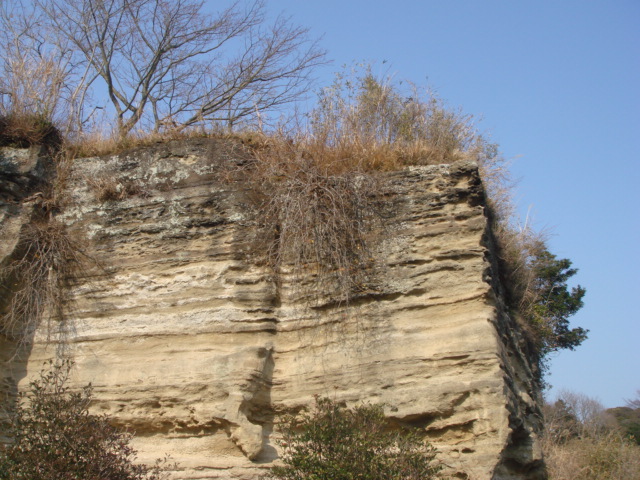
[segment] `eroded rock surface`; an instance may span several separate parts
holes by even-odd
[[[66,347],[77,363],[74,382],[94,384],[96,401],[93,408],[136,432],[134,445],[145,462],[169,453],[180,466],[173,474],[176,479],[256,479],[277,457],[277,415],[311,405],[316,394],[350,402],[384,403],[390,423],[416,425],[437,448],[452,477],[483,480],[545,478],[536,436],[541,424],[537,390],[527,358],[520,349],[521,335],[502,304],[478,167],[472,163],[410,168],[389,175],[385,197],[394,210],[373,249],[378,262],[372,291],[355,298],[349,310],[328,301],[308,307],[287,281],[275,282],[272,273],[250,257],[254,213],[247,186],[237,175],[228,175],[229,166],[242,165],[247,156],[239,147],[213,140],[192,140],[109,157],[77,160],[69,185],[71,200],[61,218],[76,235],[86,237],[87,252],[98,261],[83,271],[74,288]],[[11,359],[3,357],[2,376],[25,384],[58,349],[38,336],[31,350]],[[123,198],[100,200],[102,180],[111,180]],[[12,237],[13,227],[3,223],[0,239],[3,245]]]

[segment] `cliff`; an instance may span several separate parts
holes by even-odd
[[[314,278],[275,277],[272,271],[252,255],[256,220],[249,185],[228,172],[248,160],[240,146],[219,140],[191,140],[169,143],[107,157],[76,159],[64,183],[69,200],[55,217],[82,246],[86,264],[74,273],[69,292],[67,321],[53,338],[42,326],[24,347],[8,337],[0,337],[0,370],[3,392],[10,393],[36,375],[45,360],[63,351],[75,359],[74,383],[94,385],[95,411],[109,414],[117,423],[136,432],[134,446],[146,462],[168,453],[179,465],[173,479],[256,479],[277,457],[277,417],[311,404],[317,394],[352,403],[383,403],[390,423],[417,426],[438,449],[450,475],[462,479],[545,479],[537,438],[541,425],[538,392],[517,324],[509,317],[502,298],[482,185],[476,164],[470,162],[410,168],[385,174],[384,190],[378,193],[392,207],[370,248],[376,260],[369,291],[356,294],[347,305],[322,296],[309,305],[299,284],[313,284]],[[0,263],[4,268],[14,255],[20,233],[42,206],[38,196],[48,165],[42,150],[19,151],[4,149],[0,159],[5,173],[0,178],[1,212]],[[2,285],[5,301],[11,296],[11,286]]]

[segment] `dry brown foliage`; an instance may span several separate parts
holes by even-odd
[[[409,83],[406,89],[389,77],[380,77],[373,74],[371,65],[365,65],[350,72],[338,74],[333,84],[321,91],[317,107],[309,115],[309,122],[303,130],[310,143],[329,147],[338,155],[355,160],[358,165],[374,170],[394,170],[405,165],[422,165],[448,163],[463,159],[472,159],[482,162],[493,161],[498,151],[490,152],[493,147],[477,130],[473,117],[457,109],[448,108],[430,89],[421,89]]]
[[[530,218],[526,218],[524,224],[520,222],[515,202],[512,197],[516,184],[511,178],[508,163],[503,161],[480,162],[481,174],[486,193],[491,224],[491,229],[498,257],[500,278],[506,292],[506,300],[513,316],[524,332],[532,354],[537,355],[537,345],[541,344],[539,327],[530,323],[532,309],[540,299],[540,293],[536,286],[537,274],[533,266],[533,260],[547,250],[548,231],[534,229]]]
[[[49,337],[61,332],[60,326],[65,319],[65,309],[68,303],[67,288],[74,268],[82,262],[81,248],[71,238],[63,224],[55,220],[37,221],[24,226],[15,252],[8,265],[4,267],[0,276],[0,284],[6,289],[0,311],[0,333],[20,343],[27,342],[38,327],[44,323]]]
[[[389,79],[377,79],[367,67],[359,77],[357,71],[350,77],[338,76],[334,84],[321,93],[318,105],[307,117],[297,117],[275,134],[268,136],[253,149],[256,160],[249,169],[262,228],[258,245],[267,263],[278,273],[291,273],[300,278],[303,271],[315,279],[317,293],[332,295],[339,302],[349,302],[353,293],[367,290],[369,283],[366,278],[376,270],[372,252],[373,231],[382,226],[382,203],[376,194],[384,190],[382,172],[400,169],[404,166],[454,162],[461,159],[474,159],[487,167],[498,158],[497,149],[476,132],[471,117],[447,108],[433,95],[422,96],[414,87],[406,95]]]
[[[121,139],[115,136],[99,131],[77,135],[72,142],[66,142],[65,147],[66,154],[72,158],[99,157],[118,154],[128,150],[176,140],[185,140],[191,138],[209,137],[216,134],[210,132],[206,132],[199,128],[193,128],[189,129],[175,130],[166,131],[161,134],[145,133],[133,134]]]
[[[87,183],[92,190],[96,198],[100,202],[104,202],[113,200],[118,201],[124,200],[131,197],[138,196],[143,197],[149,194],[142,184],[138,181],[130,179],[119,179],[113,176],[104,175],[96,178],[88,178]]]
[[[320,92],[318,106],[303,120],[299,116],[292,128],[274,134],[205,132],[201,128],[165,130],[162,136],[131,134],[119,140],[96,133],[76,137],[75,143],[65,145],[66,157],[101,156],[155,143],[198,136],[224,136],[250,147],[257,160],[243,170],[242,176],[248,176],[255,192],[254,198],[262,228],[256,245],[264,261],[276,272],[300,277],[303,270],[315,276],[318,290],[348,301],[354,292],[367,290],[367,278],[374,269],[371,251],[372,232],[381,225],[380,205],[375,194],[382,189],[380,172],[396,170],[404,166],[448,163],[463,159],[476,160],[480,166],[494,220],[493,231],[499,252],[502,283],[507,287],[508,301],[515,314],[526,312],[538,301],[531,259],[546,249],[545,235],[526,225],[520,229],[515,221],[508,169],[495,145],[479,134],[472,116],[448,107],[428,89],[422,91],[410,84],[404,89],[390,78],[376,77],[369,66],[359,71],[338,75],[334,84]],[[99,201],[121,200],[147,194],[141,184],[125,179],[102,177],[87,180]],[[533,346],[537,344],[536,333],[523,315],[517,315]]]
[[[58,150],[62,144],[62,136],[58,129],[49,121],[46,118],[31,114],[19,114],[14,113],[6,115],[0,115],[0,146],[10,146],[18,148],[27,148],[34,145],[43,145],[49,148],[52,152]]]
[[[300,285],[303,276],[314,279],[314,292],[305,292],[309,299],[328,296],[335,302],[348,304],[354,294],[367,290],[367,277],[371,274],[374,263],[370,248],[370,242],[374,227],[379,224],[379,206],[376,199],[378,179],[357,166],[331,153],[329,149],[315,149],[316,145],[295,142],[284,137],[272,137],[268,144],[254,150],[256,160],[245,171],[250,177],[260,227],[256,244],[257,252],[279,277],[283,275],[293,276],[295,285]]]
[[[562,443],[555,443],[548,439],[543,440],[543,448],[550,480],[617,480],[636,479],[640,478],[640,446],[635,444],[618,432],[613,431],[596,438],[590,437],[574,438]]]
[[[546,405],[544,410],[545,420],[545,430],[542,439],[542,445],[550,480],[616,480],[640,478],[640,447],[623,434],[615,420],[605,410],[601,403],[585,395],[566,391],[562,391],[554,405]]]

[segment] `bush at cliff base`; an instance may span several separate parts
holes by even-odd
[[[385,419],[382,407],[374,405],[363,405],[347,408],[326,398],[317,399],[314,411],[300,416],[287,416],[281,426],[283,437],[279,443],[282,448],[281,459],[284,465],[273,468],[265,478],[283,480],[313,479],[350,480],[424,480],[437,478],[441,467],[435,458],[436,452],[432,446],[422,440],[415,430],[404,430],[390,429]]]
[[[13,442],[0,448],[0,480],[161,480],[162,460],[152,467],[133,464],[137,452],[129,446],[131,435],[111,425],[106,416],[89,414],[88,407],[92,398],[91,384],[78,391],[72,391],[66,385],[72,364],[67,361],[59,363],[51,363],[30,386],[27,392],[20,394],[10,416],[8,435]]]

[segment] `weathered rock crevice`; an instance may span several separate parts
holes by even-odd
[[[102,268],[88,268],[71,286],[75,332],[65,341],[77,364],[73,380],[79,385],[93,382],[96,411],[107,413],[119,424],[138,432],[134,445],[145,462],[168,452],[180,466],[174,479],[258,478],[277,456],[277,415],[311,405],[315,395],[326,395],[341,401],[383,403],[390,422],[418,427],[439,450],[450,474],[456,479],[545,479],[537,438],[541,428],[539,388],[518,327],[505,308],[478,166],[471,162],[412,168],[386,174],[380,195],[390,205],[383,233],[370,248],[377,261],[368,281],[368,290],[355,293],[348,304],[320,295],[309,305],[295,282],[311,282],[315,279],[283,275],[278,280],[252,253],[256,219],[250,190],[239,175],[227,173],[248,163],[249,156],[237,145],[215,139],[168,143],[104,158],[77,159],[68,180],[69,205],[56,218],[90,240],[89,253]],[[26,354],[11,358],[8,340],[0,338],[0,371],[6,395],[25,384],[56,351],[39,332]],[[0,185],[2,224],[0,232],[0,265],[10,256],[21,226],[30,222],[28,194]],[[15,160],[16,165],[38,176],[38,167],[30,160]]]

